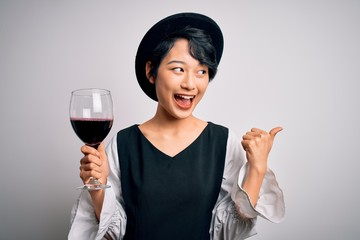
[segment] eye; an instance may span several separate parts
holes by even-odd
[[[208,72],[205,70],[200,70],[199,69],[198,74],[203,75],[204,75]]]
[[[178,72],[184,72],[184,70],[180,67],[176,67],[172,69],[173,71]]]

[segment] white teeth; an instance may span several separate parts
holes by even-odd
[[[176,95],[179,97],[189,100],[193,98],[194,98],[194,96],[190,96],[180,95]]]

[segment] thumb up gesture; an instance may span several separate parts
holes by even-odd
[[[246,152],[246,157],[250,166],[262,172],[266,172],[267,168],[267,160],[274,141],[274,139],[277,133],[284,129],[281,127],[277,127],[272,129],[268,132],[257,128],[253,128],[243,136],[243,139],[241,143],[243,147]]]

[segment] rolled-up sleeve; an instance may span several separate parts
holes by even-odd
[[[252,205],[249,198],[247,193],[241,187],[246,176],[247,170],[247,163],[241,168],[237,182],[234,186],[232,193],[232,198],[235,203],[240,211],[241,215],[247,218],[252,218],[260,216],[272,222],[277,223],[284,221],[285,211],[285,205],[284,200],[283,193],[279,186],[277,181],[275,175],[271,169],[268,169],[264,178],[260,191],[258,200],[255,209]]]
[[[233,132],[229,131],[223,179],[218,200],[213,210],[213,215],[210,230],[211,240],[236,240],[245,239],[256,234],[255,224],[257,220],[258,215],[272,222],[281,222],[284,218],[285,211],[283,194],[276,180],[274,173],[269,168],[262,184],[257,204],[255,208],[251,205],[250,199],[247,194],[241,187],[246,175],[247,169],[247,165],[244,152],[241,146],[240,141]]]
[[[116,137],[114,137],[105,149],[108,157],[110,169],[110,174],[107,182],[111,187],[105,190],[104,200],[100,217],[100,221],[97,220],[93,206],[91,197],[88,191],[81,191],[80,195],[72,209],[71,216],[71,223],[68,238],[70,240],[82,240],[94,239],[98,240],[105,239],[104,236],[109,236],[113,239],[120,239],[124,236],[126,228],[126,215],[123,206],[123,200],[121,191],[120,176],[120,171],[117,150],[117,144]]]

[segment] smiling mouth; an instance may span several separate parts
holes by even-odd
[[[195,97],[194,95],[180,95],[176,94],[175,97],[176,102],[182,107],[186,108],[191,106],[192,102]]]

